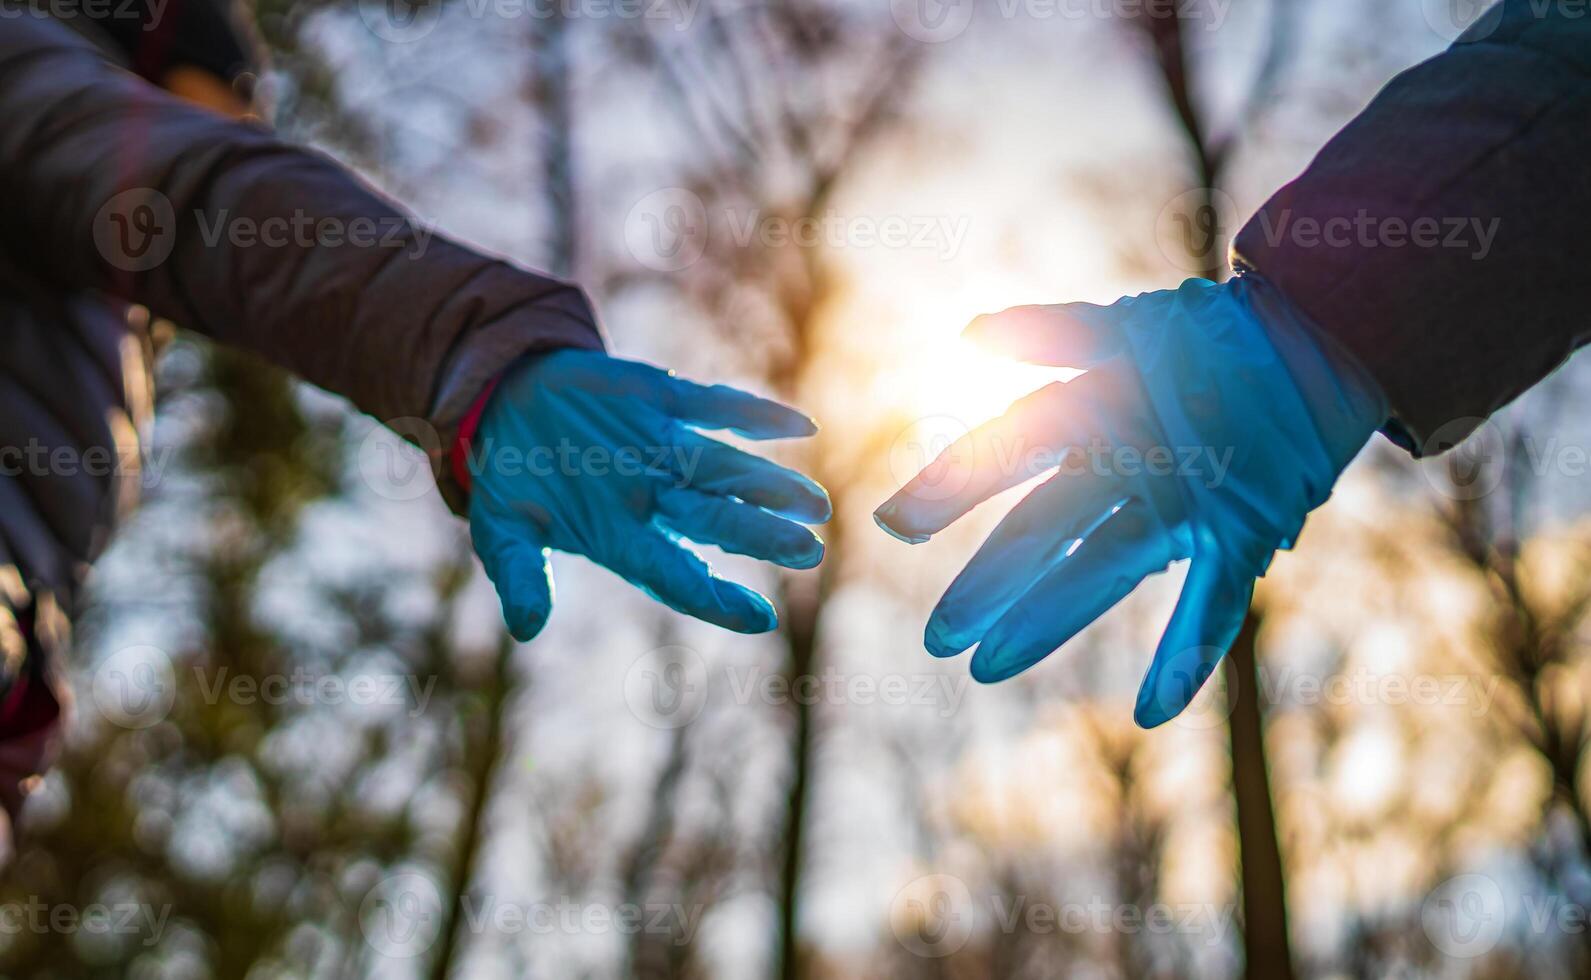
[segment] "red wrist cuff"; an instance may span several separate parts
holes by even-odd
[[[501,380],[500,375],[490,381],[462,420],[455,440],[449,452],[449,461],[455,481],[467,492],[472,488],[472,472],[469,464],[471,444],[479,427],[486,405]]]

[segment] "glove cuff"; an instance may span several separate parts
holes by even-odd
[[[474,438],[478,430],[488,402],[503,378],[501,374],[491,380],[460,422],[458,433],[449,451],[448,462],[455,481],[467,494],[472,488],[473,480],[470,464],[470,453]]]
[[[1245,270],[1230,282],[1238,297],[1260,323],[1302,395],[1323,446],[1339,472],[1347,466],[1377,430],[1385,425],[1391,414],[1387,396],[1356,358],[1310,320],[1278,287],[1257,273]]]

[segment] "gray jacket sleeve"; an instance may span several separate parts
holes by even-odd
[[[1384,388],[1393,413],[1386,432],[1416,454],[1442,452],[1474,429],[1483,419],[1544,377],[1591,337],[1591,276],[1584,244],[1591,195],[1591,18],[1540,0],[1507,0],[1489,11],[1446,52],[1394,78],[1356,120],[1330,141],[1302,175],[1276,193],[1235,237],[1233,263],[1238,272],[1256,271],[1277,285],[1325,331],[1355,355]]]
[[[436,428],[433,454],[444,452],[469,408],[488,381],[522,353],[558,347],[602,347],[590,305],[577,287],[521,269],[429,232],[327,158],[284,143],[262,130],[189,107],[104,60],[97,50],[55,22],[17,16],[0,28],[0,182],[8,199],[0,225],[0,287],[20,295],[90,289],[114,295],[225,343],[256,352],[316,385],[350,398],[360,409],[412,436],[418,418]],[[461,499],[441,466],[444,491],[456,506]]]

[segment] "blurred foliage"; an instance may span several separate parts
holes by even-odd
[[[836,492],[829,560],[821,572],[777,581],[784,628],[768,644],[719,649],[689,625],[592,577],[584,606],[564,598],[546,637],[517,651],[470,601],[477,580],[461,529],[449,524],[438,556],[378,564],[426,535],[404,521],[446,522],[439,508],[388,513],[353,474],[370,425],[254,360],[183,337],[163,357],[155,448],[177,454],[95,583],[96,607],[79,627],[78,703],[62,758],[24,818],[18,852],[0,880],[0,910],[136,908],[132,929],[0,928],[0,972],[17,977],[557,976],[580,977],[986,978],[1235,976],[1244,971],[1243,870],[1221,693],[1180,726],[1144,734],[1106,694],[1111,669],[1162,621],[1150,596],[1079,640],[1069,659],[1004,686],[954,717],[827,704],[735,705],[715,672],[712,703],[693,724],[642,733],[601,700],[645,648],[702,647],[717,665],[755,663],[788,683],[910,659],[933,578],[887,554],[865,513],[896,475],[883,460],[908,411],[892,403],[865,426],[855,400],[880,376],[875,322],[850,310],[858,274],[830,249],[716,239],[690,270],[662,276],[608,249],[604,205],[631,199],[570,128],[640,106],[663,149],[621,160],[640,187],[689,188],[709,210],[819,218],[881,168],[953,166],[955,142],[917,87],[964,83],[961,64],[931,74],[931,46],[902,44],[884,11],[846,3],[704,4],[697,30],[619,19],[523,19],[511,30],[480,16],[422,43],[382,46],[362,29],[353,3],[257,0],[253,10],[276,60],[268,95],[287,134],[322,144],[391,186],[466,185],[502,214],[525,202],[535,262],[579,276],[607,309],[646,300],[650,334],[837,420],[800,460]],[[1444,476],[1375,448],[1266,581],[1252,667],[1297,976],[1577,977],[1591,975],[1591,932],[1531,925],[1518,896],[1571,912],[1591,904],[1587,791],[1591,531],[1536,500],[1520,444],[1496,493],[1469,500]],[[1233,70],[1160,22],[1129,24],[1134,66],[1177,125],[1161,173],[1063,177],[1109,230],[1141,204],[1142,188],[1216,182],[1275,134],[1201,116],[1195,91]],[[1319,32],[1278,50],[1321,50],[1332,84],[1276,83],[1282,66],[1263,57],[1239,110],[1290,121],[1314,143],[1397,64],[1392,15],[1367,4],[1377,54]],[[170,708],[148,725],[117,724],[96,686],[127,640],[155,627],[168,643]],[[371,673],[413,681],[403,704],[354,711],[330,702],[216,696],[218,680],[293,676],[347,680]],[[684,909],[655,929],[508,932],[477,921],[483,902],[511,897],[589,909]],[[1309,698],[1297,678],[1323,684],[1369,677],[1461,679],[1470,700],[1455,706]],[[415,956],[385,956],[380,916],[412,912],[384,887],[412,875],[436,891]],[[1199,921],[1159,934],[1108,920],[1069,930],[1006,910],[1083,911],[1167,908]],[[1483,948],[1453,932],[1497,915],[1480,876],[1507,905],[1509,927]],[[1096,240],[1134,273],[1167,275],[1163,261],[1101,231]],[[492,77],[490,91],[425,97],[475,70]],[[1277,0],[1265,30],[1299,31],[1299,4]],[[429,155],[393,117],[454,140]],[[1527,405],[1504,439],[1556,424]],[[1580,386],[1567,382],[1538,397],[1578,405]],[[1335,65],[1364,79],[1352,97]]]

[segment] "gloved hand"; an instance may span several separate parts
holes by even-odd
[[[705,562],[680,542],[681,537],[793,568],[811,568],[821,560],[824,545],[812,531],[796,522],[821,523],[830,517],[830,502],[823,488],[800,474],[702,435],[695,429],[726,429],[753,439],[811,436],[817,428],[811,419],[787,407],[729,387],[696,385],[657,368],[584,350],[564,350],[528,358],[513,367],[490,398],[469,450],[473,485],[469,520],[474,546],[500,596],[509,629],[516,639],[527,642],[541,630],[551,610],[552,588],[548,548],[580,554],[608,568],[673,609],[746,634],[772,630],[778,621],[772,603],[759,593],[716,576]]]
[[[971,674],[984,683],[1010,678],[1044,658],[1127,595],[1142,579],[1181,559],[1192,559],[1183,590],[1138,694],[1134,719],[1145,728],[1162,724],[1184,710],[1235,639],[1252,595],[1255,577],[1265,573],[1275,549],[1292,547],[1308,512],[1324,502],[1341,471],[1388,415],[1382,393],[1360,366],[1330,344],[1271,284],[1251,275],[1219,285],[1197,280],[1102,307],[1086,304],[1020,308],[978,319],[967,330],[972,339],[1035,362],[1086,369],[1080,378],[1047,386],[1015,403],[1004,416],[962,437],[874,514],[881,527],[906,541],[919,544],[989,497],[1049,469],[1059,469],[1003,520],[940,600],[926,627],[926,645],[932,654],[948,658],[978,643]]]

